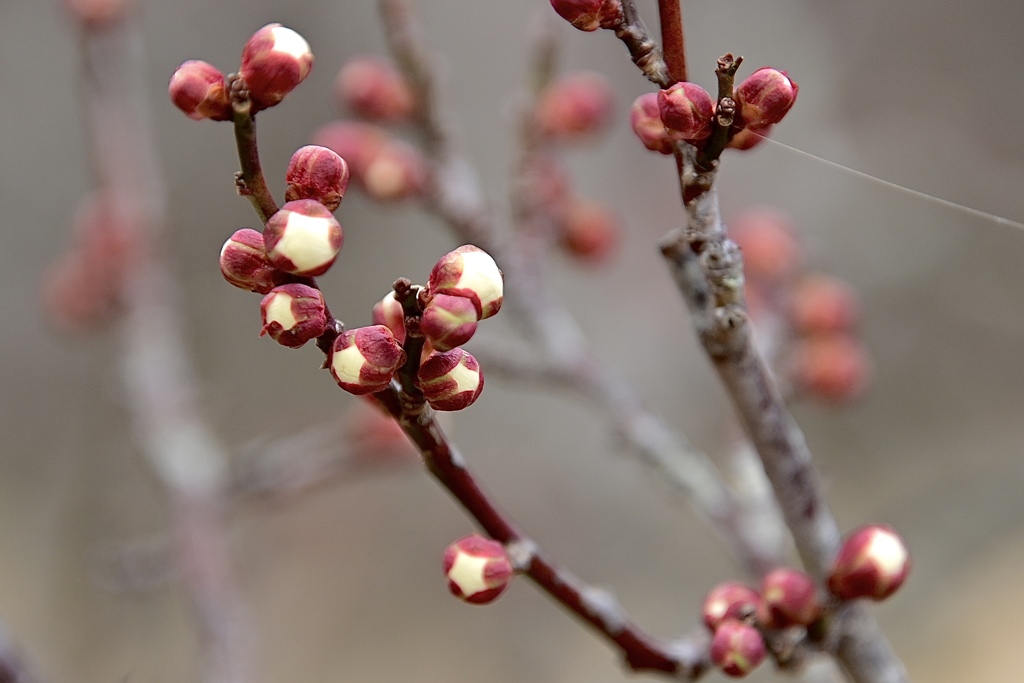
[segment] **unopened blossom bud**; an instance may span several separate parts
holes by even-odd
[[[503,277],[492,257],[481,249],[473,245],[464,245],[447,254],[435,264],[429,277],[428,288],[431,294],[446,294],[465,297],[471,300],[476,307],[481,321],[497,313],[500,309],[503,298]]]
[[[729,222],[728,231],[731,238],[739,245],[743,255],[744,271],[748,278],[775,283],[792,275],[803,263],[803,248],[790,219],[785,213],[770,207],[755,207],[738,215]]]
[[[612,89],[606,77],[594,72],[580,72],[566,75],[550,84],[541,95],[536,105],[535,116],[536,125],[541,132],[550,137],[564,140],[577,138],[598,131],[610,120],[613,104]]]
[[[726,146],[727,149],[735,149],[739,151],[746,151],[753,148],[763,142],[766,138],[770,136],[773,126],[769,125],[762,128],[743,128],[732,134]]]
[[[390,140],[379,148],[362,169],[362,176],[356,176],[371,199],[383,202],[403,200],[419,195],[424,189],[427,178],[426,164],[422,156],[416,149],[404,142],[397,140]]]
[[[330,148],[314,145],[307,145],[296,151],[291,158],[286,174],[287,187],[285,197],[287,202],[302,199],[314,199],[333,211],[337,209],[342,200],[349,181],[350,173],[347,161]]]
[[[604,262],[614,251],[618,243],[621,230],[621,221],[615,211],[610,207],[600,202],[583,200],[576,200],[569,203],[564,210],[559,223],[561,243],[568,253],[585,263],[594,264]]]
[[[710,652],[711,660],[722,672],[731,677],[743,677],[752,672],[765,658],[767,650],[764,640],[759,631],[751,625],[736,620],[725,620],[716,631],[711,641]]]
[[[611,29],[620,25],[623,20],[623,13],[620,0],[551,0],[552,7],[561,17],[578,29],[589,32],[602,28]]]
[[[478,319],[477,310],[473,302],[464,297],[441,294],[435,294],[424,308],[420,323],[420,328],[423,334],[437,351],[448,351],[469,341],[476,331]]]
[[[311,70],[314,58],[307,41],[295,31],[276,23],[265,26],[256,32],[245,44],[239,73],[244,79],[256,111],[278,104],[292,90],[308,76]]]
[[[457,347],[448,351],[432,353],[420,366],[416,380],[416,385],[423,393],[425,398],[432,408],[439,411],[454,411],[461,410],[473,404],[481,394],[484,383],[484,378],[478,361],[461,347]]]
[[[486,604],[496,600],[509,584],[514,574],[511,561],[503,546],[496,541],[475,534],[458,540],[449,546],[445,551],[443,563],[449,589],[453,595],[472,604]]]
[[[353,178],[361,183],[368,165],[378,155],[380,148],[389,141],[390,135],[383,129],[374,125],[353,121],[336,121],[323,126],[314,133],[312,140],[314,144],[329,148],[345,159],[349,166]]]
[[[885,525],[876,524],[863,527],[850,534],[842,545],[830,571],[827,583],[830,592],[844,601],[863,597],[881,601],[893,594],[905,581],[911,568],[911,559],[904,540],[894,529]]]
[[[676,132],[681,139],[690,142],[703,140],[711,134],[714,111],[714,102],[710,94],[699,85],[688,82],[680,82],[658,93],[659,110],[663,124],[668,128]]]
[[[630,122],[634,132],[647,149],[665,154],[671,154],[674,136],[666,128],[661,119],[657,92],[648,92],[638,97],[633,103],[630,113]]]
[[[260,336],[268,335],[283,346],[298,349],[311,339],[319,337],[327,328],[326,308],[321,292],[314,288],[296,283],[290,283],[273,288],[260,302],[263,325]]]
[[[242,289],[266,294],[277,285],[282,284],[287,280],[287,274],[276,269],[270,261],[266,254],[263,235],[255,230],[245,228],[237,231],[225,242],[220,253],[220,268],[223,276],[231,284]]]
[[[765,626],[771,628],[784,628],[796,625],[808,626],[820,616],[822,607],[818,594],[817,586],[812,578],[804,572],[790,568],[779,568],[766,575],[762,581],[762,613],[760,617]]]
[[[304,276],[314,276],[324,274],[333,263],[342,245],[343,239],[342,228],[327,207],[312,199],[302,199],[285,203],[268,221],[263,234],[268,258],[275,267],[287,273]]]
[[[361,116],[373,121],[386,122],[400,122],[410,118],[414,110],[416,102],[413,92],[407,81],[388,61],[372,56],[361,56],[352,59],[343,66],[335,80],[335,92],[339,103]]]
[[[221,121],[232,119],[232,106],[226,89],[224,74],[211,64],[200,60],[191,60],[183,63],[173,74],[169,84],[169,94],[173,103],[190,118],[196,120],[209,119]]]
[[[342,389],[356,395],[361,395],[381,391],[389,385],[397,370],[406,361],[406,354],[389,329],[381,324],[342,332],[335,340],[332,350],[329,367],[331,374]]]
[[[101,273],[97,273],[95,266],[81,251],[76,250],[64,256],[46,271],[42,285],[42,302],[45,309],[45,319],[59,328],[61,332],[79,333],[91,331],[110,321],[120,306],[117,286]]]
[[[871,363],[861,342],[852,336],[842,333],[811,336],[797,342],[791,352],[791,366],[793,381],[796,386],[815,398],[831,403],[840,403],[852,400],[862,395],[869,385],[873,374]]]
[[[389,328],[399,344],[404,344],[406,339],[405,317],[402,305],[395,298],[394,291],[390,291],[382,300],[375,304],[372,310],[372,320],[375,325],[383,325]]]
[[[752,588],[738,582],[725,582],[714,587],[707,595],[703,603],[702,612],[704,622],[710,630],[715,631],[723,621],[729,619],[742,621],[757,615],[761,600],[761,596]]]
[[[794,328],[802,334],[812,334],[849,332],[855,328],[860,318],[860,307],[857,295],[849,285],[841,280],[821,274],[814,274],[801,279],[793,291],[790,314]]]
[[[64,4],[74,15],[80,21],[90,26],[97,27],[111,24],[125,17],[133,4],[132,0],[65,0]]]
[[[739,117],[745,126],[755,129],[780,122],[794,104],[798,93],[798,85],[788,77],[787,72],[768,67],[764,67],[757,70],[738,85],[735,90],[735,96]]]

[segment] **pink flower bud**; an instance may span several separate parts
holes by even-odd
[[[337,121],[323,126],[313,134],[313,143],[333,150],[347,161],[353,177],[361,184],[369,163],[379,154],[379,150],[390,140],[389,134],[382,128],[369,124],[351,121]]]
[[[703,604],[702,612],[704,622],[710,630],[715,631],[723,621],[730,619],[742,621],[756,615],[761,602],[761,596],[753,589],[739,582],[725,582],[714,587],[707,595]]]
[[[263,298],[260,304],[263,324],[260,336],[268,334],[276,341],[286,347],[299,348],[308,341],[322,335],[327,328],[326,308],[321,292],[314,288],[296,283],[292,283],[275,287]]]
[[[638,97],[633,103],[630,113],[630,120],[633,131],[643,143],[647,149],[665,154],[672,154],[673,135],[666,128],[661,118],[657,92],[648,92]]]
[[[760,617],[765,626],[771,628],[784,628],[796,625],[809,626],[821,615],[822,605],[818,598],[817,586],[812,578],[804,572],[790,568],[781,568],[773,571],[764,577],[761,590],[763,613]]]
[[[439,411],[454,411],[461,410],[473,404],[481,394],[484,384],[484,378],[478,362],[473,356],[460,347],[448,351],[432,353],[421,365],[417,375],[416,384],[432,408]]]
[[[821,274],[804,277],[795,287],[792,297],[790,314],[794,328],[804,335],[829,333],[851,332],[857,325],[860,318],[860,307],[857,295],[849,285],[841,280]]]
[[[592,72],[580,72],[566,75],[552,83],[542,93],[536,106],[535,117],[537,127],[544,135],[565,140],[578,138],[598,131],[610,120],[613,104],[613,92],[608,80],[602,75]]]
[[[903,539],[893,528],[877,524],[860,528],[846,538],[834,562],[827,583],[830,592],[843,600],[862,598],[883,600],[893,594],[905,581],[911,568],[911,559]]]
[[[232,106],[227,92],[223,73],[211,64],[198,60],[191,60],[183,63],[173,74],[169,84],[169,94],[173,103],[190,118],[196,120],[209,119],[221,121],[232,119]]]
[[[785,213],[771,207],[756,207],[740,214],[729,222],[728,232],[731,238],[740,246],[743,256],[745,273],[749,279],[777,282],[793,275],[803,262],[803,249],[790,219]]]
[[[329,148],[313,145],[307,145],[296,151],[291,158],[286,174],[287,187],[285,197],[287,202],[302,199],[314,199],[333,211],[337,209],[341,202],[350,177],[349,167],[345,159]]]
[[[376,154],[369,158],[356,179],[360,181],[367,195],[372,199],[383,202],[403,200],[419,195],[424,189],[427,179],[426,163],[420,153],[410,145],[397,140],[391,140],[378,148]]]
[[[619,217],[610,207],[600,202],[583,200],[576,200],[569,203],[562,214],[560,223],[561,235],[561,243],[568,253],[585,263],[596,264],[606,261],[612,254],[618,245],[621,226]]]
[[[355,57],[343,66],[335,80],[335,92],[339,102],[357,114],[370,120],[382,122],[400,122],[410,118],[414,110],[416,102],[413,92],[406,80],[388,61],[372,56]]]
[[[79,251],[75,249],[47,269],[42,285],[42,303],[46,312],[46,320],[54,324],[62,333],[82,333],[95,330],[112,319],[120,306],[119,293],[114,283],[96,271],[94,264]]]
[[[740,621],[725,620],[715,632],[711,642],[710,653],[712,662],[727,675],[733,677],[743,677],[752,672],[765,658],[767,651],[763,638],[756,628]]]
[[[746,151],[753,148],[763,142],[766,138],[770,136],[773,126],[769,125],[762,128],[743,128],[733,133],[732,134],[729,141],[726,146],[727,149],[735,149],[739,151]]]
[[[700,86],[689,82],[680,82],[658,93],[659,110],[663,124],[668,128],[676,132],[681,139],[690,142],[703,140],[711,134],[715,106],[711,95]]]
[[[341,388],[350,393],[360,395],[381,391],[387,388],[398,369],[406,361],[406,354],[389,329],[382,324],[345,331],[337,337],[333,345],[329,368],[332,375]]]
[[[449,546],[445,551],[443,563],[449,589],[453,595],[472,604],[487,604],[497,599],[509,584],[514,574],[511,562],[503,546],[496,541],[475,534],[458,540]]]
[[[551,0],[552,7],[561,17],[578,29],[589,32],[602,28],[611,29],[620,25],[624,19],[620,0]]]
[[[245,290],[265,294],[278,285],[287,282],[288,275],[275,268],[266,255],[263,235],[255,230],[245,228],[237,231],[225,242],[220,253],[220,268],[223,276],[230,284]]]
[[[798,85],[788,77],[786,72],[763,66],[739,84],[735,90],[738,114],[745,126],[755,129],[780,122],[794,104],[798,93]]]
[[[481,321],[497,313],[500,309],[503,297],[503,279],[502,274],[491,256],[478,247],[471,245],[464,245],[445,255],[433,268],[428,281],[428,288],[431,294],[446,294],[468,298],[475,304]]]
[[[256,111],[277,105],[292,90],[307,77],[311,70],[314,58],[309,46],[305,39],[295,31],[276,23],[265,26],[252,35],[244,46],[239,74],[245,81]]]
[[[821,335],[806,338],[795,344],[791,352],[791,368],[794,384],[812,397],[831,403],[843,403],[861,396],[870,384],[873,373],[871,363],[863,346],[856,338],[842,333]]]
[[[97,27],[111,24],[123,18],[127,13],[133,3],[132,0],[65,0],[64,4],[74,15],[76,19],[90,26]]]
[[[436,350],[447,351],[468,342],[476,331],[478,316],[477,310],[473,302],[464,297],[441,294],[435,294],[423,310],[420,326],[422,332]]]
[[[342,245],[343,239],[342,228],[327,207],[312,199],[302,199],[285,203],[268,221],[263,234],[268,258],[275,267],[285,272],[302,276],[314,276],[324,274],[333,263]]]
[[[404,344],[406,339],[405,316],[401,303],[395,300],[394,291],[390,291],[381,301],[374,305],[372,312],[372,320],[375,325],[383,325],[389,328],[399,344]]]

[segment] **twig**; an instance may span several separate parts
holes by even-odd
[[[255,116],[252,111],[252,104],[245,81],[238,74],[233,74],[228,77],[228,86],[232,104],[233,120],[236,143],[241,169],[236,176],[236,188],[239,195],[247,197],[263,223],[278,211],[278,207],[267,185],[260,162],[257,142]]]
[[[662,50],[667,67],[670,80],[674,83],[688,80],[685,50],[684,30],[681,9],[680,0],[658,0]]]
[[[636,9],[634,0],[622,0],[624,20],[622,25],[615,29],[616,37],[625,44],[630,54],[631,58],[648,80],[663,89],[670,87],[674,82],[670,76],[668,69],[658,45],[648,32]]]

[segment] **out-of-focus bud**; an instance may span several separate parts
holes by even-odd
[[[584,200],[574,200],[566,206],[561,216],[560,226],[561,232],[561,242],[567,252],[585,263],[596,264],[606,261],[618,245],[621,226],[619,217],[612,208],[600,202]]]
[[[296,283],[292,283],[275,287],[263,298],[260,304],[263,324],[260,336],[268,334],[281,345],[292,348],[299,348],[311,339],[319,337],[327,328],[326,308],[321,292],[314,288]]]
[[[727,620],[720,625],[713,636],[710,649],[711,659],[722,672],[731,677],[744,677],[754,670],[765,658],[767,651],[763,638],[757,629],[745,623],[733,620]]]
[[[643,143],[647,149],[665,154],[672,154],[672,144],[674,137],[666,128],[661,118],[657,92],[649,92],[638,97],[633,103],[630,113],[630,120],[633,131]]]
[[[820,616],[822,607],[814,580],[804,572],[790,568],[779,568],[766,575],[762,581],[762,614],[758,616],[767,628],[784,628],[796,625],[808,626]]]
[[[469,341],[476,331],[478,319],[477,310],[473,302],[464,297],[441,294],[435,294],[424,308],[420,323],[420,328],[423,334],[437,351],[448,351]]]
[[[342,245],[343,239],[342,228],[327,207],[312,199],[303,199],[285,203],[268,221],[263,234],[268,258],[275,267],[285,272],[302,276],[314,276],[324,274],[333,263]]]
[[[787,72],[768,67],[762,67],[749,76],[736,87],[735,94],[739,117],[746,127],[757,129],[780,122],[795,102],[798,92],[798,85],[788,77]]]
[[[307,145],[296,151],[291,158],[286,174],[287,187],[285,197],[287,202],[306,198],[316,200],[333,212],[340,204],[349,181],[350,173],[347,161],[330,148],[314,145]]]
[[[433,268],[428,281],[428,288],[431,294],[445,294],[464,297],[470,299],[476,307],[481,320],[488,318],[497,313],[500,309],[503,298],[503,277],[492,257],[480,248],[473,245],[463,245],[440,259]]]
[[[220,253],[220,268],[223,276],[230,284],[245,290],[265,294],[278,285],[287,281],[287,274],[275,268],[266,255],[263,235],[255,230],[245,228],[237,231],[225,242]]]
[[[322,126],[313,134],[313,143],[329,148],[345,159],[349,166],[353,178],[361,183],[370,162],[379,154],[379,150],[390,140],[390,135],[383,129],[374,125],[352,121],[337,121]]]
[[[261,110],[278,104],[291,91],[309,75],[314,59],[308,42],[295,31],[275,23],[263,27],[250,37],[243,49],[240,73],[248,88],[255,110]]]
[[[612,29],[620,25],[623,21],[623,13],[620,0],[551,0],[551,5],[558,15],[578,29],[589,32],[601,28]]]
[[[740,621],[747,620],[757,614],[761,601],[761,596],[752,588],[738,582],[725,582],[714,587],[707,595],[703,604],[702,613],[704,622],[710,630],[715,631],[723,621],[730,619]]]
[[[461,410],[473,404],[481,394],[484,383],[484,378],[478,361],[460,346],[449,351],[432,353],[421,365],[417,375],[416,383],[433,409],[441,411],[452,411]]]
[[[735,149],[739,151],[746,151],[753,148],[763,142],[766,138],[770,136],[773,126],[769,125],[759,129],[745,128],[741,129],[733,134],[726,146],[727,149]]]
[[[849,285],[841,280],[821,274],[814,274],[801,279],[793,292],[790,312],[794,328],[802,334],[814,334],[848,332],[856,327],[860,319],[860,306],[857,295]]]
[[[793,381],[796,386],[815,398],[831,403],[840,403],[852,400],[862,395],[869,385],[873,374],[871,363],[863,346],[856,338],[846,334],[829,334],[805,338],[796,343],[791,352],[791,366]]]
[[[381,301],[374,305],[372,312],[372,320],[375,325],[383,325],[389,328],[400,345],[404,344],[406,339],[405,317],[402,305],[395,299],[394,291],[390,291]]]
[[[688,142],[695,142],[707,138],[711,133],[715,106],[711,95],[699,85],[688,82],[681,82],[657,93],[660,115],[664,126],[676,132],[680,138]]]
[[[65,0],[64,4],[78,20],[90,26],[102,26],[111,24],[122,19],[134,3],[130,0]]]
[[[444,555],[443,565],[449,589],[453,595],[471,604],[486,604],[496,600],[507,587],[514,575],[511,561],[503,546],[496,541],[475,534],[456,541],[447,548]]]
[[[211,64],[200,60],[191,60],[183,63],[173,74],[169,84],[169,94],[173,103],[190,118],[196,120],[208,119],[223,121],[232,119],[232,106],[227,92],[223,73]]]
[[[372,56],[361,56],[352,59],[343,66],[335,81],[335,93],[340,104],[347,107],[360,116],[379,122],[400,122],[410,118],[415,108],[415,97],[411,88],[403,76],[388,61]]]
[[[751,279],[758,279],[769,282],[775,282],[790,276],[803,264],[803,250],[789,216],[771,207],[755,207],[738,215],[729,222],[728,232],[730,236],[740,247],[743,254],[745,275]]]
[[[550,84],[540,96],[535,112],[536,125],[541,132],[549,137],[565,140],[575,139],[599,131],[610,119],[613,106],[613,91],[607,79],[596,72],[579,72],[566,75]]]
[[[47,321],[53,323],[61,332],[80,333],[91,331],[110,321],[117,310],[120,303],[117,290],[109,280],[97,274],[94,265],[78,251],[73,251],[48,268],[42,284],[42,302],[45,309]]]
[[[378,149],[376,155],[370,158],[364,169],[361,177],[357,176],[368,196],[372,199],[383,202],[404,200],[419,195],[425,188],[427,177],[426,165],[422,156],[415,148],[399,140],[390,140]]]
[[[869,598],[873,600],[883,600],[893,594],[905,581],[911,568],[911,559],[904,540],[894,529],[885,525],[874,524],[860,528],[847,537],[837,555],[827,581],[829,591],[844,601],[859,598]]]
[[[406,361],[406,354],[389,329],[382,324],[345,331],[337,337],[333,345],[329,368],[332,375],[342,389],[356,395],[361,395],[381,391],[389,385],[397,370]]]

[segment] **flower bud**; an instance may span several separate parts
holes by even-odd
[[[293,30],[275,23],[263,27],[250,37],[244,46],[239,74],[244,78],[256,111],[276,105],[292,90],[309,75],[314,59],[309,45],[303,37]]]
[[[881,601],[893,594],[905,581],[911,568],[911,559],[904,541],[898,533],[889,526],[876,524],[863,527],[852,533],[844,542],[833,564],[827,583],[830,592],[844,601],[863,597]]]
[[[282,284],[287,280],[287,274],[275,268],[266,255],[263,235],[255,230],[245,228],[237,231],[225,242],[220,253],[220,268],[223,276],[230,284],[245,290],[266,294],[277,285]]]
[[[567,75],[550,84],[540,96],[535,109],[535,119],[538,129],[549,137],[566,140],[577,138],[598,131],[610,120],[613,104],[612,88],[605,77],[595,72],[580,72]]]
[[[337,209],[341,202],[350,177],[349,167],[345,159],[329,148],[315,145],[307,145],[296,151],[291,158],[286,174],[287,187],[285,197],[287,202],[302,199],[313,199],[324,205],[332,212]]]
[[[780,568],[769,573],[762,581],[762,613],[759,618],[767,628],[784,628],[796,625],[808,626],[816,620],[821,613],[822,605],[818,598],[817,586],[812,578],[804,572],[790,568]]]
[[[134,3],[130,0],[65,0],[64,4],[74,15],[76,19],[91,27],[98,27],[110,25],[120,20],[126,16]]]
[[[459,346],[449,351],[432,353],[422,364],[417,374],[416,385],[423,393],[425,398],[432,408],[439,411],[454,411],[461,410],[473,404],[481,394],[484,384],[484,378],[478,362],[473,356]]]
[[[735,96],[739,117],[747,127],[756,129],[780,122],[796,101],[799,86],[787,76],[787,72],[768,67],[764,67],[754,72],[736,87]]]
[[[169,94],[173,103],[190,118],[196,120],[208,119],[223,121],[232,119],[232,106],[227,92],[223,73],[211,64],[200,60],[191,60],[183,63],[173,74],[169,84]]]
[[[873,374],[871,363],[860,341],[848,334],[829,334],[810,337],[795,344],[791,352],[791,369],[794,383],[801,389],[814,397],[830,403],[840,403],[852,400],[862,395],[869,385]]]
[[[802,334],[813,334],[849,332],[856,327],[860,317],[860,307],[857,295],[849,285],[841,280],[821,274],[815,274],[804,278],[797,284],[792,296],[790,315],[795,329]]]
[[[773,128],[772,124],[761,128],[743,128],[733,133],[732,134],[726,146],[727,149],[735,149],[739,151],[746,151],[755,147],[765,140],[770,134]]]
[[[383,128],[369,124],[352,121],[336,121],[323,126],[315,132],[312,139],[314,144],[329,148],[345,159],[349,166],[353,178],[361,183],[368,165],[378,154],[381,147],[389,141],[390,136]]]
[[[710,654],[712,662],[727,675],[733,677],[743,677],[752,672],[765,658],[767,651],[763,638],[757,629],[745,623],[733,620],[726,620],[716,631],[711,641]]]
[[[481,249],[473,245],[464,245],[445,255],[433,268],[428,281],[428,288],[431,294],[446,294],[468,298],[475,304],[480,320],[493,316],[500,310],[503,297],[503,277],[492,257]]]
[[[447,351],[466,343],[471,339],[477,328],[478,314],[474,303],[467,298],[442,294],[435,294],[424,308],[420,323],[420,330],[437,351]]]
[[[785,213],[771,207],[756,207],[738,215],[729,222],[728,232],[730,236],[740,247],[743,254],[745,275],[751,279],[776,282],[793,275],[803,262],[803,249],[790,219]]]
[[[375,304],[372,310],[372,320],[375,325],[383,325],[389,328],[396,340],[400,345],[405,343],[406,338],[405,317],[401,303],[395,299],[394,291],[390,291],[381,301]]]
[[[389,329],[381,324],[342,332],[335,340],[332,350],[329,368],[332,375],[342,389],[356,395],[361,395],[381,391],[387,388],[398,369],[406,361],[406,354]]]
[[[579,30],[590,32],[601,28],[612,29],[620,25],[623,21],[623,13],[620,0],[551,0],[551,4],[556,13]]]
[[[714,111],[714,102],[710,94],[700,86],[689,82],[679,82],[657,94],[660,114],[664,126],[676,132],[680,138],[688,142],[703,140],[711,134]]]
[[[296,283],[292,283],[275,287],[260,302],[263,325],[260,336],[268,334],[276,341],[286,347],[299,348],[311,339],[319,337],[327,328],[326,308],[321,292],[314,288]]]
[[[638,97],[633,103],[630,113],[630,120],[633,131],[643,143],[647,149],[665,154],[672,154],[673,135],[666,128],[662,121],[658,101],[658,92],[648,92]]]
[[[348,61],[340,71],[335,82],[335,92],[339,103],[361,116],[370,120],[382,122],[400,122],[410,118],[417,102],[411,88],[403,76],[388,61],[372,56],[360,56]]]
[[[312,199],[302,199],[285,203],[267,222],[263,235],[268,258],[275,267],[285,272],[302,276],[314,276],[324,274],[333,263],[342,245],[343,239],[342,228],[327,207]]]
[[[371,199],[382,202],[403,200],[419,195],[424,189],[427,178],[426,164],[421,155],[416,149],[406,143],[396,140],[390,140],[379,148],[362,169],[362,176],[356,176]]]
[[[562,214],[560,223],[561,235],[561,243],[568,253],[586,263],[596,264],[607,260],[618,244],[621,230],[619,217],[610,207],[600,202],[583,200],[576,200],[569,203]]]
[[[460,539],[449,546],[445,551],[443,563],[449,589],[454,596],[473,604],[487,604],[497,599],[509,584],[514,574],[511,561],[503,546],[496,541],[475,534]]]
[[[111,321],[121,304],[117,285],[96,271],[94,264],[79,250],[73,250],[47,269],[42,285],[42,303],[46,313],[45,319],[59,328],[60,332],[81,333],[94,330]]]
[[[762,597],[753,589],[739,582],[725,582],[714,587],[707,595],[704,601],[702,611],[704,622],[710,630],[715,631],[723,621],[729,619],[743,621],[757,614]]]

